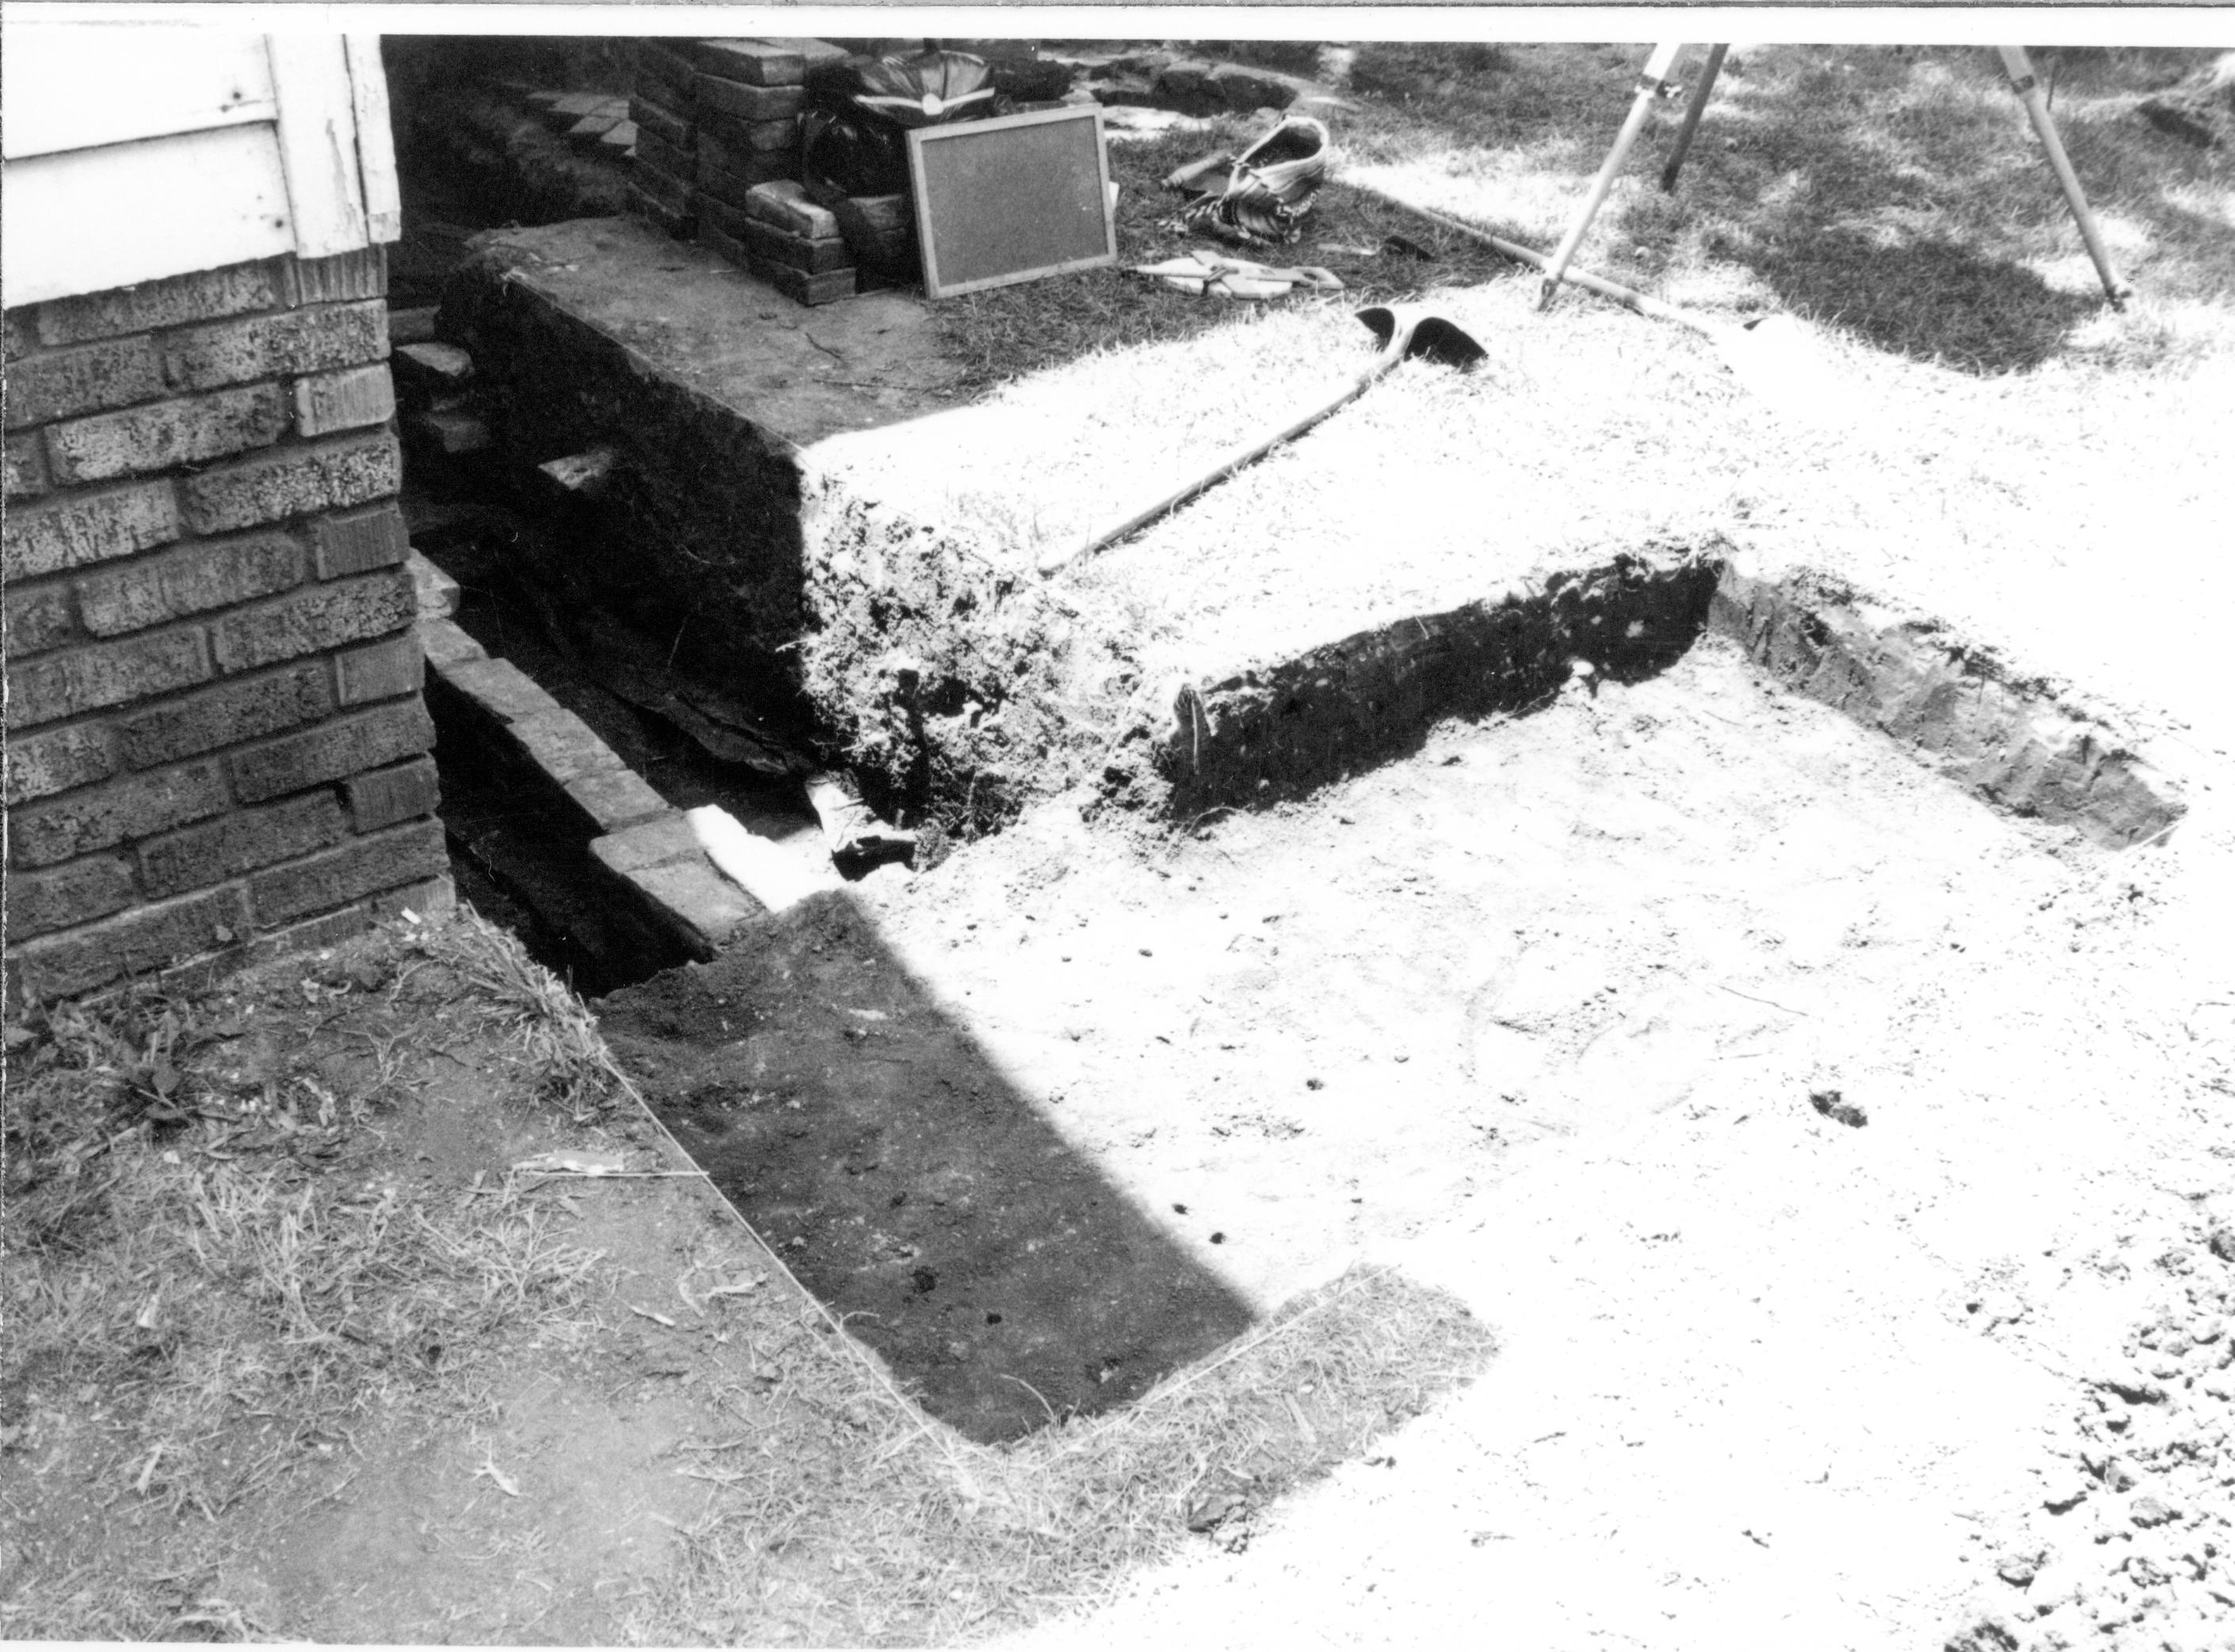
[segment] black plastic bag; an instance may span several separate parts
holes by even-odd
[[[906,131],[993,114],[996,95],[991,69],[983,59],[967,54],[939,50],[905,58],[854,59],[816,75],[810,86],[812,102],[803,121],[803,175],[809,190],[822,200],[906,193],[909,187]]]

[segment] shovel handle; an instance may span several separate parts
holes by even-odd
[[[1550,262],[1547,254],[1360,181],[1347,179],[1349,187],[1478,243],[1511,260],[1544,271]],[[1563,281],[1622,305],[1652,318],[1682,326],[1711,338],[1719,336],[1718,324],[1700,315],[1673,306],[1586,270],[1571,267],[1563,273]]]
[[[1170,494],[1074,546],[1051,548],[1039,558],[1037,571],[1046,576],[1131,534],[1203,493],[1281,445],[1297,437],[1360,396],[1404,357],[1408,344],[1408,330],[1399,327],[1374,362],[1338,395],[1317,406],[1272,433],[1229,454],[1214,467]]]

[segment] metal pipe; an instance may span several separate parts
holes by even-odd
[[[1584,235],[1610,189],[1653,107],[1664,90],[1667,79],[1682,47],[1681,43],[1656,45],[1640,77],[1633,102],[1612,148],[1545,270],[1539,296],[1539,309],[1548,306]]]
[[[2096,220],[2059,136],[2028,55],[2023,46],[2002,46],[1996,48],[2015,91],[2019,96],[2046,151],[2107,298],[2114,308],[2120,308],[2132,290],[2117,273]]]
[[[1711,44],[1701,78],[1693,92],[1670,154],[1661,174],[1660,184],[1664,193],[1673,192],[1728,49],[1728,44]]]

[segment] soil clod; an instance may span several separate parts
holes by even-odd
[[[1811,1092],[1809,1099],[1817,1112],[1834,1122],[1853,1128],[1863,1128],[1868,1122],[1867,1113],[1860,1105],[1844,1099],[1842,1092],[1836,1088]]]

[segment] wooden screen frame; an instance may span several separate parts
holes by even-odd
[[[914,206],[923,283],[927,296],[934,299],[1078,270],[1115,266],[1118,259],[1107,141],[1102,108],[1097,106],[1078,106],[915,128],[907,133],[912,196]],[[1091,120],[1103,230],[1103,251],[1091,255],[974,279],[949,282],[941,279],[938,266],[937,236],[928,212],[925,151],[946,141],[985,137],[988,133],[1063,121],[1085,122]]]

